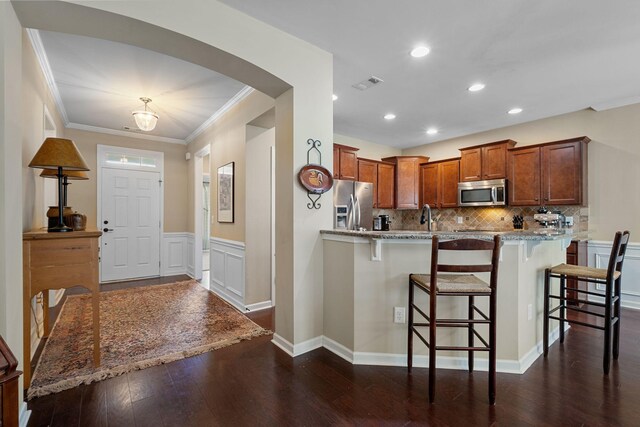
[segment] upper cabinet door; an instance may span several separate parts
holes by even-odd
[[[460,181],[475,181],[483,179],[482,176],[482,147],[476,147],[478,148],[466,149],[461,150],[460,167]]]
[[[438,164],[424,164],[420,166],[420,205],[429,204],[431,207],[436,208],[438,204],[438,187],[439,185]]]
[[[334,151],[334,178],[346,180],[356,180],[358,172],[358,161],[357,154],[358,148],[343,145],[334,143],[333,149]]]
[[[496,145],[491,145],[482,147],[482,179],[484,180],[501,179],[506,178],[507,172],[507,144],[498,144]]]
[[[340,179],[349,180],[357,180],[357,153],[354,151],[350,151],[342,149],[340,151]]]
[[[396,167],[396,209],[417,209],[418,205],[419,177],[419,166],[416,158],[399,158]]]
[[[439,202],[440,208],[454,208],[458,206],[458,188],[460,165],[460,160],[452,160],[450,161],[443,162],[439,164],[440,172],[440,179]]]
[[[357,180],[363,182],[368,182],[373,184],[372,192],[374,196],[373,199],[373,207],[376,208],[377,206],[376,200],[377,182],[377,162],[365,159],[358,159],[358,176]]]
[[[527,149],[510,150],[508,153],[508,191],[509,205],[514,206],[536,206],[542,204],[540,194],[541,190],[540,171],[540,146]]]
[[[377,163],[377,169],[377,202],[376,207],[380,209],[392,209],[394,205],[394,183],[395,167],[393,164],[383,163]]]
[[[571,142],[548,145],[541,147],[541,156],[542,166],[541,170],[542,178],[542,190],[543,204],[550,205],[577,205],[582,203],[582,182],[581,141],[573,141]]]

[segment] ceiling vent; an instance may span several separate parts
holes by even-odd
[[[359,90],[363,91],[380,84],[384,81],[378,77],[372,76],[367,79],[353,85],[351,86]]]

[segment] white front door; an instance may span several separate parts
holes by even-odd
[[[102,168],[101,211],[99,227],[103,230],[101,249],[101,282],[153,276],[160,276],[160,173],[131,170]]]

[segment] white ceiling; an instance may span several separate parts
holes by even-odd
[[[91,127],[105,130],[128,132],[133,136],[141,134],[176,140],[172,142],[184,141],[240,92],[246,93],[244,84],[203,67],[152,51],[124,44],[93,38],[39,30],[41,45],[46,53],[48,65],[69,123],[70,127]],[[150,132],[139,131],[131,114],[135,110],[143,109],[144,104],[138,99],[143,96],[153,99],[148,107],[160,115],[156,128]],[[131,127],[131,131],[124,131],[125,126]]]
[[[334,54],[334,93],[340,97],[334,104],[334,132],[397,147],[409,147],[588,108],[593,105],[617,106],[640,101],[640,0],[603,1],[599,0],[487,0],[404,0],[400,1],[360,0],[341,1],[337,0],[221,0],[227,4]],[[350,87],[372,75],[382,78],[384,83],[363,92]],[[410,58],[409,51],[419,42],[431,47],[431,54],[421,59]],[[477,81],[487,85],[483,91],[472,93],[465,89]],[[434,136],[426,136],[425,129],[436,126],[441,132]],[[505,114],[512,107],[521,107],[524,111],[518,115]],[[382,119],[389,111],[398,116],[393,122]]]

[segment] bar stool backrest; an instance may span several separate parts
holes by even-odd
[[[615,235],[611,254],[609,260],[607,272],[607,281],[610,281],[613,277],[615,271],[621,272],[626,251],[630,235],[629,231],[625,230],[624,232],[617,231]]]
[[[436,289],[437,277],[437,272],[471,273],[490,272],[490,285],[491,289],[496,289],[497,285],[497,277],[501,239],[499,235],[495,235],[492,241],[476,239],[457,239],[441,242],[440,243],[438,235],[433,235],[432,240],[431,269],[431,281],[432,289]],[[461,265],[438,264],[438,250],[465,251],[491,251],[491,264]]]

